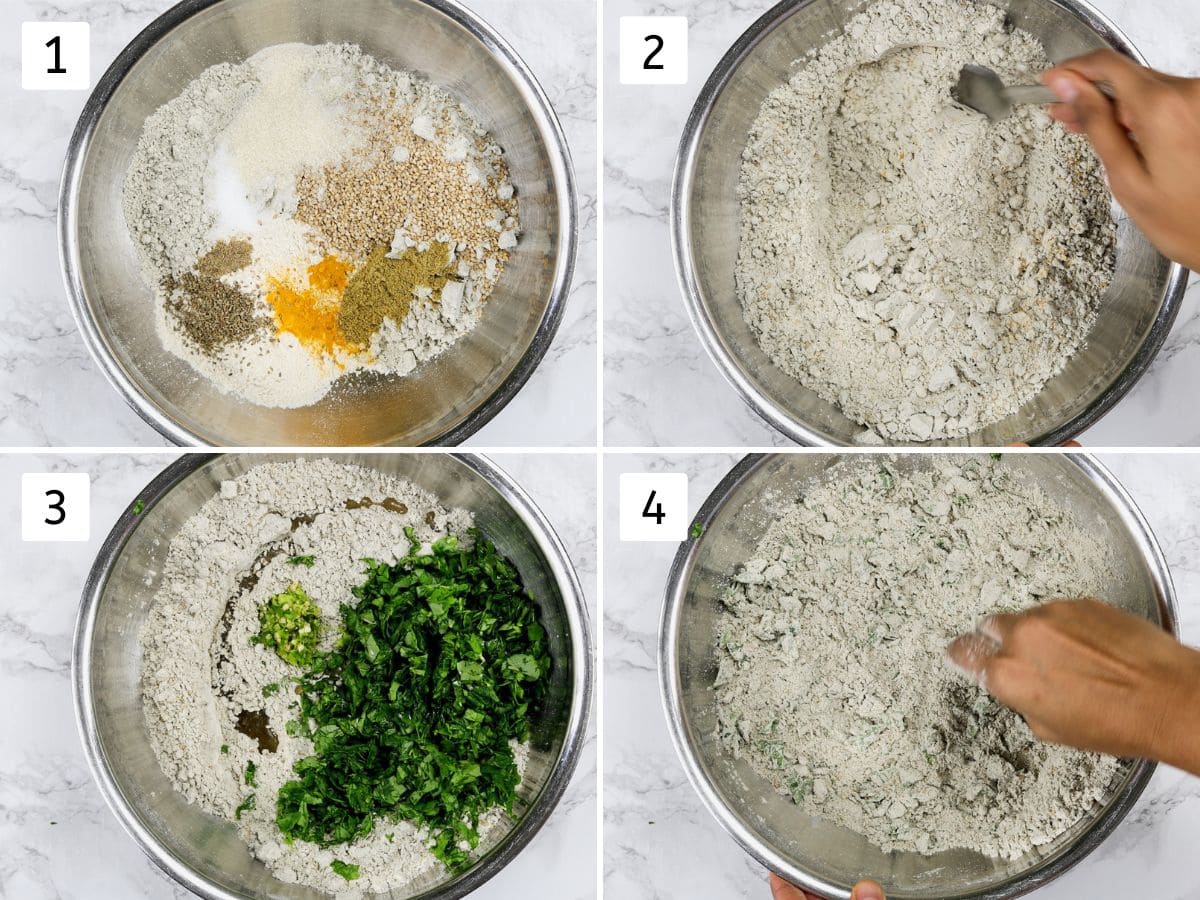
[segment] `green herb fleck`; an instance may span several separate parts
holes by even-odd
[[[226,744],[222,744],[219,751],[223,754],[229,754],[229,746]]]
[[[998,461],[1002,458],[1003,454],[998,452],[990,453],[991,460]]]
[[[243,813],[256,809],[256,794],[252,793],[235,809],[235,819],[240,821]]]
[[[251,638],[251,642],[274,649],[279,658],[292,665],[306,667],[312,663],[320,638],[320,611],[298,582],[292,584],[286,591],[273,597],[259,609],[260,632]]]
[[[438,540],[426,555],[409,529],[410,554],[392,566],[367,561],[366,581],[354,590],[358,603],[341,607],[342,635],[333,650],[317,653],[298,681],[300,710],[286,730],[313,740],[313,755],[294,763],[295,779],[282,785],[277,798],[277,823],[286,840],[304,840],[328,847],[369,835],[379,820],[407,820],[431,833],[431,852],[454,873],[465,869],[478,842],[478,819],[496,807],[512,813],[520,778],[509,742],[529,740],[530,726],[544,700],[551,663],[546,634],[515,567],[477,532],[471,550],[463,550],[453,536]]]
[[[691,526],[690,535],[693,540],[699,539],[702,535],[704,531],[704,524],[698,521]]]
[[[132,510],[133,514],[136,516],[140,515],[145,509],[145,504],[142,499],[138,499],[133,505]]]
[[[246,766],[244,778],[246,786],[256,787],[256,764],[252,761],[248,761]]]
[[[330,864],[333,871],[338,875],[349,881],[355,880],[359,878],[359,865],[345,863],[340,860],[335,859]]]
[[[315,557],[311,555],[297,555],[289,558],[287,562],[292,565],[301,565],[310,568],[315,564]]]
[[[272,696],[279,692],[281,686],[277,681],[266,685],[261,689],[261,693],[264,698],[267,698]]]

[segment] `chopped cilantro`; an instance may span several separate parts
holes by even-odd
[[[333,871],[338,875],[349,881],[356,880],[359,876],[359,865],[345,863],[340,860],[335,859],[330,864]]]
[[[240,821],[243,813],[256,809],[256,794],[252,793],[235,809],[235,819]]]
[[[246,766],[244,778],[246,786],[256,787],[256,764],[252,761],[248,761]]]
[[[287,562],[292,565],[301,565],[310,568],[315,564],[315,557],[311,555],[297,555],[289,558]]]
[[[132,511],[135,516],[139,515],[144,511],[145,505],[143,499],[139,499],[133,504]]]
[[[251,642],[274,649],[277,655],[288,664],[304,667],[309,665],[313,659],[320,639],[320,610],[304,590],[299,583],[294,583],[285,591],[273,597],[259,609],[260,632],[251,638]]]
[[[704,531],[704,524],[698,521],[691,525],[690,536],[693,540],[698,539],[701,537]]]
[[[431,833],[430,851],[454,873],[465,869],[478,842],[478,820],[495,807],[512,812],[520,779],[509,742],[529,740],[531,719],[544,701],[551,664],[546,634],[515,567],[477,532],[471,550],[463,550],[454,537],[441,538],[426,555],[409,529],[410,553],[393,566],[367,561],[366,581],[353,591],[359,603],[341,608],[342,636],[333,650],[318,653],[299,679],[300,711],[285,728],[313,740],[313,755],[294,763],[295,779],[279,788],[276,821],[287,841],[300,839],[327,847],[370,835],[378,822],[407,820]]]

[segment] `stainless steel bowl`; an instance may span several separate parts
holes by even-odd
[[[164,775],[152,749],[143,715],[140,631],[153,602],[170,540],[192,514],[218,491],[222,480],[236,477],[260,462],[296,457],[232,455],[214,457],[192,455],[173,463],[138,495],[145,507],[138,516],[129,510],[118,521],[99,552],[84,591],[73,647],[73,680],[78,721],[91,771],[113,813],[150,859],[175,880],[206,900],[242,898],[310,900],[327,895],[276,880],[250,853],[232,825],[189,805]],[[588,622],[582,592],[566,552],[544,515],[509,477],[482,457],[435,454],[351,455],[337,458],[409,479],[447,504],[473,510],[478,527],[514,562],[537,604],[550,641],[554,666],[548,704],[535,726],[530,763],[510,830],[484,849],[482,859],[456,879],[434,873],[407,893],[386,893],[393,900],[449,900],[462,897],[488,880],[516,856],[545,823],[566,788],[581,751],[590,706],[592,667]]]
[[[569,151],[551,105],[529,69],[496,32],[454,0],[345,0],[335,4],[302,0],[185,0],[149,25],[118,57],[100,81],[84,109],[69,148],[60,198],[60,248],[66,286],[77,325],[95,361],[121,395],[146,421],[175,443],[223,446],[400,445],[455,444],[469,437],[515,397],[549,348],[562,315],[577,253],[576,195]],[[282,42],[353,42],[384,62],[424,74],[469,107],[506,150],[524,234],[476,329],[442,355],[403,379],[353,375],[354,390],[338,390],[314,406],[288,410],[260,407],[223,393],[163,348],[154,330],[151,289],[143,280],[121,206],[124,179],[146,118],[212,64],[242,61],[265,47]]]
[[[863,428],[771,362],[746,322],[733,284],[741,220],[736,192],[747,135],[767,94],[790,78],[794,61],[824,44],[864,2],[860,0],[785,0],[756,21],[722,58],[702,91],[687,123],[680,148],[672,194],[672,227],[676,264],[689,314],[707,352],[746,403],[785,435],[802,444],[820,446],[851,445]],[[1186,271],[1163,257],[1119,210],[1117,272],[1085,347],[1016,414],[950,444],[998,447],[1019,441],[1037,445],[1057,445],[1085,430],[1112,408],[1146,371],[1170,330],[1186,285]],[[1083,0],[980,0],[1007,9],[1010,21],[1039,38],[1054,61],[1102,47],[1117,48],[1142,62],[1142,58],[1124,35]]]
[[[1144,760],[1125,762],[1105,801],[1096,805],[1089,816],[1049,845],[1012,863],[959,848],[927,857],[914,852],[884,853],[856,832],[807,815],[746,765],[723,752],[715,739],[716,719],[712,688],[717,669],[716,636],[720,599],[736,566],[750,558],[769,525],[803,488],[840,459],[831,453],[746,456],[712,492],[696,518],[704,526],[700,539],[681,544],[670,574],[660,636],[660,674],[670,732],[687,775],[705,805],[730,835],[762,865],[822,897],[847,900],[854,881],[871,876],[887,886],[889,900],[998,900],[1020,896],[1054,879],[1095,849],[1131,809],[1154,772],[1154,764]],[[1111,585],[1107,599],[1177,634],[1175,594],[1166,562],[1149,527],[1127,493],[1101,465],[1089,456],[1072,454],[1022,454],[1006,463],[1024,469],[1054,500],[1105,542],[1120,579]],[[910,455],[897,458],[898,466],[929,467],[934,456]]]

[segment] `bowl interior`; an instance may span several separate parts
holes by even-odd
[[[230,823],[199,811],[176,792],[156,761],[143,715],[141,630],[153,602],[169,543],[185,521],[219,490],[220,481],[238,476],[259,462],[287,457],[225,456],[205,462],[156,499],[151,498],[118,554],[98,600],[90,645],[91,665],[81,676],[89,682],[100,758],[137,827],[177,865],[236,897],[306,899],[327,895],[278,881],[249,851]],[[542,796],[552,773],[561,765],[572,719],[574,681],[581,676],[573,662],[580,637],[573,632],[569,605],[537,534],[499,491],[472,467],[451,455],[345,456],[345,460],[403,477],[435,494],[442,503],[474,511],[477,525],[517,566],[523,580],[536,601],[549,638],[554,665],[547,704],[535,725],[527,774],[508,831],[485,842],[480,863],[455,879],[436,873],[407,891],[383,895],[397,899],[445,895],[446,888],[474,886],[472,876],[499,852],[532,811],[542,812],[555,799]]]
[[[534,86],[498,55],[490,40],[458,18],[419,0],[356,0],[335,4],[296,0],[219,0],[181,21],[139,55],[117,87],[81,152],[68,257],[77,271],[82,314],[94,323],[98,347],[153,412],[203,442],[219,446],[427,444],[462,426],[505,384],[543,329],[552,329],[558,284],[570,267],[569,179],[553,121],[540,105]],[[264,47],[285,42],[351,42],[388,64],[418,73],[448,90],[479,118],[506,152],[524,234],[476,329],[438,358],[403,379],[356,375],[344,380],[318,405],[289,410],[260,407],[223,393],[163,348],[155,332],[151,289],[143,280],[121,206],[124,180],[146,118],[212,64],[241,62]]]
[[[998,896],[1017,879],[1049,878],[1044,870],[1112,812],[1137,779],[1147,777],[1143,763],[1126,763],[1116,778],[1105,803],[1054,842],[1012,863],[959,848],[927,856],[912,852],[884,853],[856,832],[808,815],[740,760],[731,759],[715,739],[717,721],[712,689],[717,669],[716,638],[721,598],[737,565],[750,558],[769,525],[809,485],[840,459],[836,455],[786,455],[765,457],[751,467],[726,495],[723,503],[708,513],[703,536],[694,550],[684,575],[675,627],[666,639],[675,647],[676,669],[666,674],[678,696],[683,739],[693,755],[703,780],[749,841],[775,855],[796,874],[807,873],[842,891],[838,896],[846,898],[853,883],[866,875],[882,881],[896,900]],[[1155,578],[1140,548],[1133,520],[1115,506],[1077,464],[1062,456],[1024,455],[1007,463],[1025,469],[1052,499],[1105,542],[1121,578],[1110,586],[1108,600],[1160,624],[1167,618]],[[894,460],[902,468],[928,468],[932,458],[908,456]]]
[[[709,321],[717,351],[745,383],[741,391],[764,398],[758,410],[794,439],[842,445],[852,444],[863,428],[778,367],[760,347],[744,316],[733,284],[741,225],[737,189],[748,133],[767,94],[790,78],[795,62],[839,32],[851,14],[866,4],[860,0],[809,0],[770,12],[754,27],[764,29],[732,67],[696,137],[690,178],[681,185],[678,202],[688,207],[680,238],[689,260],[683,266],[701,316]],[[1002,446],[1015,441],[1037,442],[1086,412],[1134,362],[1171,295],[1172,267],[1117,208],[1118,226],[1117,272],[1087,342],[1059,374],[1017,412],[1002,421],[948,444]],[[1133,52],[1125,40],[1098,20],[1086,21],[1057,0],[1010,0],[991,4],[1005,8],[1012,22],[1039,38],[1053,61],[1108,46]]]

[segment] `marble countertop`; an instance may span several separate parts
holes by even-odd
[[[745,29],[774,4],[774,0],[661,0],[652,4],[632,0],[607,0],[605,22],[604,142],[605,166],[604,435],[606,446],[741,447],[791,444],[743,403],[702,348],[687,317],[675,275],[668,223],[670,186],[677,147],[685,121],[704,81],[724,52]],[[1200,446],[1200,417],[1184,413],[1193,409],[1192,394],[1200,374],[1200,289],[1193,278],[1175,326],[1150,371],[1107,417],[1081,437],[1092,446]],[[1178,74],[1200,75],[1200,5],[1191,0],[1092,0],[1093,5],[1113,20],[1156,67]],[[618,18],[623,15],[676,15],[689,17],[689,84],[681,86],[626,86],[618,83]]]
[[[84,92],[25,92],[20,87],[19,35],[21,21],[89,21],[93,84],[128,41],[176,0],[5,0],[0,5],[0,32],[10,36],[0,48],[0,107],[6,123],[0,138],[0,297],[0,446],[156,446],[166,442],[120,398],[92,361],[70,315],[60,273],[56,223],[58,189],[67,143],[87,96]],[[596,19],[592,0],[467,0],[467,4],[510,41],[544,87],[563,125],[573,157],[579,193],[581,237],[573,286],[561,327],[545,359],[514,401],[467,443],[472,446],[593,446],[596,439],[596,344]]]
[[[136,493],[175,456],[146,454],[134,456],[0,456],[0,578],[5,594],[0,606],[0,797],[0,897],[22,900],[156,900],[194,896],[167,879],[137,848],[105,804],[88,771],[76,727],[70,677],[70,656],[76,609],[86,575],[105,535]],[[596,741],[594,717],[578,767],[563,799],[545,826],[512,863],[472,896],[483,900],[518,900],[529,896],[584,900],[596,897]],[[595,458],[581,455],[519,456],[499,454],[490,457],[523,486],[551,520],[572,557],[593,611],[596,581]],[[92,537],[88,543],[21,543],[17,488],[21,472],[84,471],[91,473]]]
[[[606,895],[623,900],[682,898],[689,900],[769,900],[765,871],[737,846],[705,808],[687,780],[670,741],[660,700],[656,656],[663,589],[676,544],[622,543],[617,540],[616,504],[618,476],[621,472],[682,471],[690,475],[689,515],[693,513],[739,457],[712,454],[703,456],[609,456],[606,461],[604,688],[604,874]],[[1200,838],[1200,779],[1161,766],[1132,812],[1097,850],[1062,878],[1029,896],[1043,900],[1075,900],[1082,897],[1143,897],[1158,900],[1188,900],[1200,896],[1200,867],[1194,853]],[[1182,634],[1186,643],[1200,644],[1200,457],[1176,455],[1127,455],[1100,457],[1126,487],[1147,518],[1167,557],[1180,601]]]

